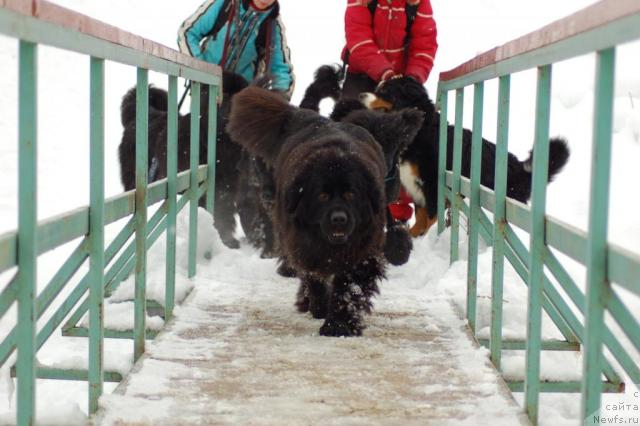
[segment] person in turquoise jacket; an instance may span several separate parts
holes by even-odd
[[[292,95],[294,84],[294,75],[290,60],[290,51],[286,41],[285,30],[279,15],[279,4],[277,0],[207,0],[189,17],[184,21],[178,31],[178,43],[180,51],[202,60],[219,65],[225,70],[239,74],[249,81],[268,73],[272,80],[272,89],[282,92],[288,99]]]

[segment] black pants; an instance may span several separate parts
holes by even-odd
[[[347,71],[341,95],[342,99],[357,99],[360,93],[367,92],[373,92],[378,84],[366,74],[356,74]]]

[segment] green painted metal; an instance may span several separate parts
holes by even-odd
[[[208,181],[206,196],[206,208],[211,214],[213,217],[214,211],[215,178],[216,170],[216,151],[217,129],[217,110],[218,88],[215,86],[208,86],[208,107],[207,152],[207,162],[208,166],[207,171],[207,183]]]
[[[581,381],[556,382],[542,381],[540,387],[542,392],[561,393],[575,393],[580,391]],[[619,393],[624,392],[624,384],[619,384],[601,381],[596,386],[601,392],[612,393]],[[512,392],[522,392],[524,388],[524,381],[511,381],[507,380],[507,385]]]
[[[438,233],[442,233],[445,228],[445,176],[447,149],[447,135],[448,125],[447,120],[448,96],[448,92],[441,90],[440,85],[438,88],[438,104],[440,107],[439,148],[438,167],[438,223]]]
[[[551,284],[549,280],[545,278],[545,285],[552,297],[548,299],[548,294],[544,294],[543,307],[552,320],[568,341],[575,342],[583,342],[584,328],[564,300]],[[564,290],[581,313],[584,313],[584,296],[575,283],[569,276],[555,256],[547,246],[545,256],[545,264],[561,285]],[[640,369],[612,332],[606,329],[604,339],[605,344],[615,358],[634,383],[640,383]],[[507,235],[510,241],[514,246],[521,260],[529,257],[522,243],[516,239],[515,234],[511,229],[507,227]],[[507,258],[524,281],[528,276],[524,265],[516,263],[515,253],[511,254],[507,250]],[[482,212],[480,218],[481,225],[480,232],[487,244],[491,242],[486,233],[492,229],[489,219]],[[608,380],[618,384],[621,380],[618,374],[614,371],[609,362],[605,361],[604,373]],[[491,195],[487,194],[482,206],[490,210],[493,204]],[[469,185],[463,180],[461,190],[464,196],[469,196]],[[638,328],[633,323],[625,322],[627,328],[636,327],[624,333],[633,333]],[[463,203],[463,212],[468,215],[468,211]],[[549,235],[549,227],[547,227],[547,235]],[[484,187],[480,191],[487,191]],[[452,176],[448,176],[449,181]]]
[[[606,271],[608,212],[611,156],[615,65],[615,48],[610,48],[597,53],[594,121],[591,176],[591,185],[588,246],[587,253],[587,277],[585,322],[586,330],[584,349],[582,414],[585,421],[600,409],[600,390],[598,385],[603,362],[602,341],[605,328],[604,319],[604,312],[610,297],[611,290]]]
[[[173,256],[175,260],[175,220],[177,212],[189,201],[197,200],[206,192],[209,199],[213,200],[215,164],[199,166],[195,149],[196,163],[187,171],[177,174],[177,76],[210,86],[210,145],[215,147],[216,99],[221,81],[221,69],[190,58],[155,43],[127,33],[45,1],[39,1],[36,8],[19,9],[12,3],[0,3],[0,33],[19,39],[19,192],[18,230],[0,235],[0,273],[17,266],[17,272],[0,293],[0,318],[17,302],[18,323],[0,343],[0,367],[17,351],[17,364],[13,369],[17,379],[17,425],[35,424],[35,378],[88,381],[88,405],[90,414],[96,412],[104,381],[121,381],[121,373],[104,371],[104,337],[133,338],[135,360],[144,352],[144,339],[156,337],[157,331],[144,329],[146,251],[165,231],[169,222],[168,240],[173,239]],[[37,47],[38,43],[90,55],[90,204],[37,223]],[[138,67],[136,122],[136,189],[105,200],[104,193],[104,133],[105,59]],[[169,91],[172,99],[169,146],[169,170],[174,169],[166,179],[147,185],[148,70],[158,71],[170,76]],[[63,328],[63,334],[89,337],[89,360],[87,370],[53,368],[35,365],[35,357],[37,352],[75,307],[78,307]],[[135,267],[136,285],[134,331],[104,330],[103,301]],[[79,243],[41,292],[37,294],[37,256],[80,238]],[[89,269],[39,330],[36,323],[88,259]],[[134,215],[105,250],[104,226]],[[148,222],[146,207],[167,199]],[[89,329],[74,326],[89,310]],[[175,274],[175,261],[167,263],[168,277]],[[215,162],[215,150],[210,150],[209,160]],[[134,242],[126,243],[135,230],[136,236]],[[198,131],[200,116],[196,113],[195,126]],[[177,192],[186,191],[177,201]],[[172,293],[175,280],[168,284]]]
[[[566,255],[577,262],[584,264],[586,259],[587,233],[567,223],[552,217],[547,216],[545,220],[546,224],[545,233],[547,246],[551,247]],[[608,243],[607,269],[610,281],[615,283],[640,296],[640,282],[637,277],[640,276],[640,255],[631,252],[614,244]],[[529,233],[531,222],[530,211],[527,206],[515,200],[507,198],[506,203],[506,218],[509,223]],[[491,190],[481,186],[480,191],[480,204],[482,208],[492,211],[495,201],[495,196]],[[461,177],[461,189],[463,196],[469,196],[470,192],[468,179]],[[451,185],[451,172],[445,172],[446,185]]]
[[[149,116],[148,93],[148,70],[144,68],[137,68],[136,104],[136,187],[135,191],[136,209],[135,213],[136,227],[135,237],[136,249],[135,290],[134,325],[134,362],[140,358],[145,350],[146,293],[146,257],[147,249],[145,228],[147,224],[147,191],[149,162],[148,157],[148,120]]]
[[[196,273],[197,230],[198,220],[197,221],[198,205],[199,199],[197,195],[197,191],[193,190],[197,187],[196,172],[199,163],[200,129],[199,121],[200,113],[201,89],[200,83],[192,82],[191,88],[192,96],[191,101],[190,142],[190,163],[191,177],[190,192],[191,196],[190,209],[189,234],[188,278],[193,277]]]
[[[500,77],[499,124],[497,142],[495,192],[483,187],[477,189],[472,172],[471,179],[459,178],[455,171],[439,170],[439,190],[444,196],[438,199],[439,217],[444,225],[445,199],[454,200],[460,195],[470,197],[469,206],[464,202],[453,207],[469,217],[470,238],[468,274],[468,313],[475,304],[473,288],[476,279],[477,243],[472,240],[479,235],[493,247],[492,319],[490,339],[480,339],[481,343],[489,347],[492,361],[499,369],[499,351],[494,343],[499,340],[501,323],[494,317],[502,297],[502,262],[505,257],[529,288],[527,338],[523,341],[501,341],[501,349],[526,350],[525,381],[507,381],[513,392],[524,392],[524,407],[533,425],[538,422],[539,392],[582,392],[582,421],[592,424],[600,405],[601,392],[623,392],[625,385],[604,352],[605,347],[631,382],[640,383],[640,366],[605,322],[605,311],[609,312],[636,351],[640,351],[640,325],[612,283],[640,296],[640,255],[607,242],[608,197],[610,169],[616,45],[640,38],[640,8],[637,3],[603,0],[586,9],[477,57],[455,69],[441,74],[438,89],[439,96],[452,90],[460,91],[472,84],[480,84],[488,79]],[[548,161],[551,82],[552,63],[597,51],[597,66],[594,120],[589,230],[585,232],[545,214]],[[507,80],[512,73],[538,67],[538,85],[531,208],[514,200],[504,199],[502,173],[506,173],[503,153],[506,148],[508,112]],[[581,350],[585,353],[582,381],[552,382],[540,380],[540,350]],[[585,295],[565,269],[552,248],[587,267],[587,290]],[[543,308],[567,341],[542,341],[541,336],[541,317]],[[517,226],[531,235],[528,250],[510,225]],[[494,213],[493,223],[479,207]],[[444,142],[445,134],[440,134],[440,144]],[[453,229],[451,241],[456,244]],[[558,282],[552,282],[546,271]]]
[[[66,369],[38,366],[36,369],[36,374],[38,379],[59,380],[88,381],[89,374],[88,370],[72,369]],[[117,372],[105,371],[103,377],[104,382],[120,382],[123,378],[121,374]],[[16,377],[16,373],[15,368],[12,368],[10,373],[12,377]]]
[[[459,192],[460,186],[462,148],[462,141],[464,93],[464,89],[457,89],[456,94],[454,134],[452,171],[453,173],[453,183],[451,188],[453,195],[451,201],[451,232],[450,255],[450,263],[456,262],[459,258],[459,214],[460,204],[462,201]]]
[[[104,331],[104,338],[115,339],[120,339],[133,340],[137,337],[132,330],[116,330],[105,328]],[[72,327],[72,328],[64,330],[63,335],[71,337],[88,337],[89,333],[87,328],[83,327]],[[158,334],[158,330],[146,329],[145,334],[145,340],[153,340]]]
[[[482,147],[482,128],[484,97],[484,83],[477,83],[474,87],[474,100],[473,123],[470,178],[469,225],[468,248],[467,283],[467,296],[466,313],[469,326],[472,332],[476,333],[477,295],[478,240],[480,200],[480,186]]]
[[[19,41],[19,114],[18,119],[19,137],[19,175],[18,192],[19,196],[18,213],[18,276],[19,286],[17,298],[18,306],[17,348],[18,352],[17,369],[18,374],[17,393],[17,425],[28,425],[35,424],[35,354],[36,306],[35,301],[37,286],[37,124],[37,45],[29,42]]]
[[[17,299],[18,292],[19,288],[18,274],[16,273],[9,281],[9,282],[0,294],[0,319],[3,317]]]
[[[558,351],[571,351],[580,352],[580,344],[561,340],[541,340],[541,350]],[[522,340],[504,339],[502,343],[503,350],[525,350],[526,340]],[[478,339],[478,343],[487,348],[489,348],[489,339]]]
[[[545,235],[546,187],[548,179],[549,145],[549,131],[551,96],[551,78],[552,70],[551,66],[538,67],[535,138],[533,158],[531,223],[530,255],[528,289],[528,306],[525,393],[524,406],[532,424],[538,424],[538,412],[540,385],[540,367],[542,316],[542,304],[544,272]]]
[[[87,34],[83,34],[71,25],[67,27],[45,22],[35,18],[18,14],[0,6],[0,33],[19,39],[63,49],[136,67],[141,67],[167,75],[172,75],[211,84],[219,85],[221,81],[220,74],[215,74],[199,69],[195,69],[180,63],[162,58]],[[68,11],[69,14],[78,15],[72,11]]]
[[[57,273],[52,278],[37,298],[36,307],[36,318],[39,319],[68,282],[70,278],[74,275],[87,258],[88,254],[88,240],[84,239],[75,249]],[[4,363],[16,348],[17,340],[18,327],[16,324],[0,344],[0,365]]]
[[[178,100],[177,77],[169,75],[168,82],[167,150],[167,209],[166,258],[165,299],[165,321],[172,319],[175,300],[176,253],[176,237],[177,195],[176,184],[178,165],[177,166],[178,134]]]
[[[584,334],[584,328],[576,316],[546,277],[544,291],[543,307],[559,330],[568,341],[582,343]],[[506,226],[506,236],[509,243],[506,247],[505,255],[525,284],[529,276],[527,266],[530,257],[524,245],[517,237],[511,227]],[[635,383],[635,378],[639,378],[638,369],[618,341],[608,329],[605,338],[605,343],[615,356],[616,360],[620,363]],[[491,241],[490,233],[493,228],[490,221],[483,212],[480,212],[480,234],[489,245]],[[611,382],[620,383],[620,379],[607,360],[603,373]],[[468,211],[463,203],[463,212],[468,215]],[[551,257],[547,252],[546,259]],[[578,305],[578,309],[583,309]]]
[[[37,236],[38,244],[37,250],[39,255],[83,236],[89,233],[89,207],[84,207],[57,216],[39,223]],[[105,201],[105,225],[111,224],[132,214],[135,210],[135,194],[133,190],[110,198]],[[17,265],[17,232],[9,232],[0,237],[0,251],[6,253],[8,257],[0,259],[0,273]],[[164,179],[149,185],[149,205],[165,199],[167,194],[167,183]],[[177,192],[188,189],[190,182],[189,170],[178,174],[177,185]],[[202,165],[198,171],[198,182],[204,182],[206,178],[206,166]]]
[[[629,340],[635,347],[638,352],[640,352],[640,327],[638,327],[638,322],[616,293],[611,292],[607,307],[611,315],[616,321]],[[640,383],[640,382],[633,382],[636,383]]]
[[[500,369],[501,357],[503,285],[504,265],[504,244],[505,208],[507,176],[508,132],[510,96],[510,75],[500,77],[499,81],[498,108],[498,128],[497,133],[494,188],[495,192],[494,223],[492,242],[492,297],[491,320],[490,355],[491,360],[498,370]]]
[[[134,247],[133,241],[123,252],[117,260],[111,267],[105,276],[105,294],[109,295],[115,291],[121,282],[132,273],[136,265]],[[166,203],[161,208],[156,211],[150,220],[147,227],[147,246],[150,248],[166,229],[167,218],[165,217],[166,211]],[[89,300],[85,300],[78,308],[63,327],[62,332],[63,335],[76,336],[75,334],[70,334],[69,330],[78,328],[77,324],[86,312]],[[177,209],[179,212],[186,204],[189,200],[189,194],[185,194],[178,200]],[[205,191],[203,185],[199,193],[201,194]],[[147,305],[147,313],[150,308]],[[111,337],[108,333],[105,337]],[[78,298],[82,297],[81,293]],[[83,335],[80,337],[87,337]]]
[[[445,81],[440,80],[439,85],[445,90],[453,90],[486,80],[573,58],[634,40],[640,38],[639,16],[637,13],[610,22],[606,25],[588,30],[569,38],[564,39],[497,62],[491,63],[478,70],[457,78]],[[613,0],[612,4],[618,1]]]
[[[93,415],[98,409],[98,400],[103,392],[104,358],[103,344],[104,340],[103,276],[105,267],[104,256],[104,121],[104,98],[105,94],[104,73],[104,60],[92,57],[90,61],[90,212],[90,269],[89,273],[90,287],[90,301],[89,366],[88,373],[89,391],[88,412]]]
[[[37,251],[38,255],[45,253],[61,245],[82,237],[89,233],[89,207],[82,207],[43,221],[38,224],[37,238],[38,242]],[[112,197],[105,200],[105,225],[109,225],[134,213],[135,209],[135,191],[133,190]],[[0,235],[0,252],[7,256],[0,258],[0,273],[17,265],[17,232],[13,231]],[[167,180],[164,179],[153,183],[148,186],[148,205],[152,205],[167,198]],[[178,174],[177,183],[177,192],[186,191],[190,185],[190,171],[184,171]],[[207,165],[201,165],[198,169],[198,183],[206,181]]]
[[[584,343],[585,329],[582,324],[553,284],[545,277],[544,284],[544,295],[548,297],[551,302],[562,317],[580,343]],[[610,330],[607,330],[605,336],[605,342],[614,354],[616,358],[631,377],[640,377],[635,375],[637,368],[628,368],[627,359],[628,355],[617,340],[613,335]],[[513,248],[513,252],[517,257],[517,261],[522,262],[524,268],[528,268],[528,260],[530,256],[527,251],[524,244],[520,241],[511,227],[507,226],[507,237],[509,242],[509,246]],[[603,368],[605,376],[612,381],[619,381],[618,376],[607,360]],[[519,271],[513,259],[509,259],[525,282],[528,275]],[[559,327],[561,332],[564,330]],[[546,313],[550,313],[548,309]]]

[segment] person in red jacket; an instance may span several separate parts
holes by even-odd
[[[373,92],[378,84],[395,77],[410,76],[424,85],[432,69],[437,49],[437,31],[430,0],[348,0],[345,17],[346,44],[342,53],[342,58],[346,66],[346,74],[341,96],[345,99],[353,99],[363,92]],[[405,223],[414,215],[410,197],[403,189],[397,201],[389,205],[389,209],[394,219]]]
[[[437,49],[437,31],[430,0],[348,0],[345,16],[345,25],[346,45],[341,56],[346,65],[346,75],[342,94],[342,98],[355,98],[362,92],[372,92],[379,83],[394,77],[410,76],[424,85],[432,69]]]

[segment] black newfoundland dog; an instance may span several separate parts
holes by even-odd
[[[385,236],[386,214],[385,178],[388,170],[381,145],[369,131],[359,125],[333,122],[313,111],[294,107],[279,95],[259,88],[250,87],[237,94],[233,99],[227,130],[233,140],[242,145],[253,155],[260,157],[274,173],[275,195],[273,218],[275,231],[282,252],[301,280],[296,306],[302,312],[310,311],[315,318],[326,318],[319,334],[327,336],[348,336],[361,335],[363,329],[362,314],[372,309],[371,298],[378,293],[378,280],[384,277],[384,263],[382,252]],[[415,111],[396,113],[401,125],[392,132],[385,127],[385,133],[406,136],[410,141],[422,124],[422,113]]]
[[[239,186],[243,184],[238,168],[242,158],[242,148],[231,141],[224,131],[229,112],[231,96],[248,86],[248,81],[235,73],[223,72],[223,101],[218,111],[218,122],[216,140],[216,185],[214,211],[215,220],[214,224],[224,244],[231,248],[239,248],[239,242],[234,238],[235,224],[234,214],[239,210],[236,206],[238,193],[243,192]],[[148,182],[164,179],[167,175],[167,134],[168,98],[166,90],[149,86],[149,101]],[[122,183],[126,191],[135,188],[135,169],[136,91],[135,86],[124,95],[121,105],[121,119],[124,129],[121,143],[118,148]],[[190,113],[178,117],[178,171],[188,170],[190,159]],[[201,91],[201,110],[199,156],[200,164],[206,164],[207,159],[208,113],[208,90]],[[242,213],[241,217],[253,217],[256,213],[256,203],[250,198],[241,206]]]

